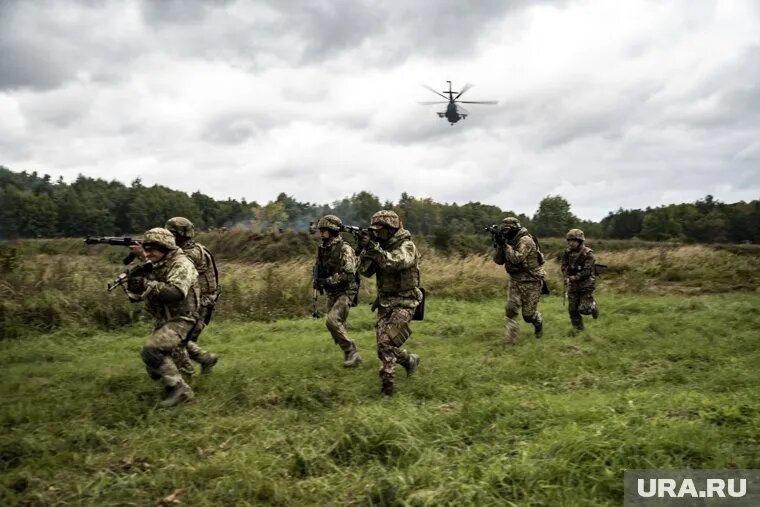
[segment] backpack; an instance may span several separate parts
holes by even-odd
[[[537,261],[539,266],[543,266],[545,263],[545,257],[541,250],[540,244],[538,239],[534,234],[530,233],[529,234],[530,236],[533,240],[536,245],[537,251]]]

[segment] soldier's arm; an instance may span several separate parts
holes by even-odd
[[[369,277],[373,276],[376,273],[377,267],[373,259],[366,255],[366,252],[362,252],[359,259],[358,271],[362,276]]]
[[[364,252],[373,259],[376,264],[380,269],[393,271],[407,269],[415,265],[418,256],[416,248],[412,241],[403,241],[399,247],[392,251],[388,251],[384,250],[376,244],[371,248],[368,249]]]
[[[170,302],[180,300],[186,297],[198,276],[197,271],[190,260],[188,258],[187,262],[177,262],[170,268],[165,281],[152,281],[148,282],[148,289],[146,292],[147,297],[163,299],[169,298],[172,301],[160,301],[163,302]],[[181,297],[177,297],[181,294]]]
[[[506,261],[505,248],[503,245],[499,245],[499,246],[494,248],[492,255],[492,258],[495,263],[499,265],[504,265]]]
[[[507,258],[511,264],[522,264],[531,252],[532,253],[535,249],[535,244],[529,236],[525,236],[520,239],[515,247],[511,247],[510,245],[506,245],[505,252]]]

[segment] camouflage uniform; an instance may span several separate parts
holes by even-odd
[[[582,315],[591,315],[595,320],[598,316],[598,310],[593,295],[595,288],[595,259],[592,250],[584,245],[585,237],[582,230],[572,228],[567,235],[567,240],[576,240],[580,242],[579,248],[575,249],[568,247],[563,255],[561,270],[565,280],[568,299],[568,311],[573,327],[578,330],[584,330]]]
[[[185,349],[182,345],[195,325],[198,318],[198,311],[200,296],[197,271],[192,263],[179,248],[173,247],[153,267],[152,271],[146,273],[142,292],[134,292],[129,281],[128,295],[132,301],[145,301],[146,307],[154,319],[154,331],[142,351],[142,357],[148,373],[152,379],[161,381],[168,393],[180,387],[186,399],[192,397],[192,391],[180,371],[173,358],[178,356],[177,349]],[[162,237],[171,236],[170,232],[164,229],[156,228],[146,232],[144,246],[148,244],[148,240],[158,235]],[[172,291],[181,293],[181,299],[165,302],[164,294]],[[170,244],[174,245],[173,236]]]
[[[506,308],[506,336],[509,343],[515,344],[520,325],[515,320],[522,306],[522,316],[524,321],[533,324],[536,337],[540,337],[543,332],[543,320],[538,308],[541,291],[544,281],[545,273],[539,261],[539,253],[537,245],[526,229],[520,226],[519,221],[513,217],[508,217],[503,220],[501,228],[504,231],[514,231],[514,236],[502,244],[496,246],[493,253],[493,259],[496,264],[504,265],[510,279],[509,284],[509,293]]]
[[[419,361],[419,357],[401,348],[413,332],[409,325],[416,308],[422,301],[423,295],[419,288],[419,254],[409,232],[401,227],[398,217],[394,212],[382,210],[373,216],[373,225],[380,223],[384,220],[397,225],[397,230],[388,240],[380,243],[373,243],[361,252],[359,270],[360,274],[367,277],[376,275],[378,295],[376,303],[378,311],[376,330],[378,356],[382,364],[379,373],[385,394],[393,394],[393,387],[396,363],[401,364],[411,375]]]
[[[198,272],[198,279],[200,290],[200,305],[198,310],[199,318],[185,345],[185,351],[177,351],[175,357],[183,366],[183,370],[193,369],[189,359],[201,364],[203,373],[208,373],[218,360],[217,355],[208,352],[200,347],[197,342],[200,334],[209,323],[220,292],[218,272],[214,258],[207,248],[203,245],[194,241],[194,226],[189,220],[183,217],[173,217],[166,222],[166,229],[171,231],[185,255],[192,261]]]
[[[339,218],[333,215],[328,215],[319,221],[317,228],[321,230],[331,230],[337,234],[323,240],[317,250],[315,270],[317,277],[314,281],[313,288],[327,292],[329,310],[327,314],[325,323],[335,343],[340,347],[344,354],[344,366],[349,367],[357,366],[362,360],[358,355],[355,343],[349,337],[345,326],[348,316],[350,307],[355,305],[359,285],[357,275],[356,258],[353,248],[340,237],[338,233],[342,224]]]

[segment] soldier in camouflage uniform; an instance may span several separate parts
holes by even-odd
[[[563,256],[561,270],[565,280],[565,286],[568,297],[568,310],[571,322],[575,330],[584,330],[584,325],[582,315],[591,315],[594,319],[598,318],[599,312],[593,296],[595,288],[595,259],[592,250],[585,245],[585,235],[581,229],[571,229],[566,235],[568,246]]]
[[[508,343],[514,345],[519,331],[519,326],[516,320],[521,306],[523,321],[533,324],[536,338],[540,338],[543,333],[543,320],[538,308],[539,301],[545,276],[538,246],[530,234],[515,217],[506,217],[502,222],[500,228],[506,239],[503,243],[495,245],[493,259],[496,264],[504,265],[510,279],[509,284],[509,293],[506,308],[506,335]]]
[[[215,305],[220,293],[219,278],[214,258],[207,248],[193,239],[195,234],[194,225],[185,217],[173,217],[166,222],[165,228],[173,234],[177,245],[194,264],[198,272],[201,295],[198,322],[186,343],[186,350],[190,359],[200,364],[202,374],[209,373],[218,361],[218,355],[203,350],[198,344],[198,337],[210,321]]]
[[[344,354],[343,367],[353,368],[359,366],[362,361],[355,344],[348,336],[345,326],[350,307],[355,305],[359,285],[357,276],[356,259],[353,248],[341,238],[340,233],[342,225],[340,218],[334,215],[327,215],[318,221],[317,226],[322,242],[317,251],[313,285],[314,289],[327,292],[329,309],[326,319],[326,326],[336,344],[340,347]]]
[[[142,357],[148,373],[152,379],[161,381],[165,390],[165,399],[158,404],[165,409],[193,398],[194,394],[190,386],[183,378],[172,356],[174,350],[180,348],[197,322],[200,297],[197,271],[192,263],[176,245],[173,235],[167,229],[155,228],[145,232],[142,248],[144,257],[153,263],[153,270],[142,276],[131,275],[127,282],[127,293],[131,301],[144,301],[148,310],[154,318],[154,331],[142,351]]]
[[[381,392],[388,397],[394,395],[394,381],[396,362],[405,368],[408,377],[418,368],[420,357],[401,348],[412,332],[409,324],[417,307],[422,301],[423,295],[419,288],[419,254],[409,232],[403,228],[397,214],[389,210],[380,210],[372,216],[369,234],[365,233],[359,239],[360,258],[359,271],[361,275],[368,277],[376,275],[378,296],[375,303],[378,313],[376,325],[376,332],[378,356],[382,363],[379,373],[382,383]]]

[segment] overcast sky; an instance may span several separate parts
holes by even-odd
[[[396,202],[402,192],[443,202],[478,201],[533,215],[542,196],[561,194],[582,219],[600,219],[610,210],[692,201],[709,193],[726,202],[760,198],[760,4],[753,0],[701,1],[598,0],[534,1],[521,0],[449,1],[268,0],[260,1],[0,1],[0,164],[17,171],[36,171],[72,181],[78,174],[130,182],[136,178],[190,192],[199,190],[216,198],[244,198],[265,203],[283,191],[302,201],[325,203],[365,190]],[[468,81],[475,85],[462,99],[500,101],[497,106],[469,105],[470,117],[452,126],[435,114],[444,106],[417,104],[437,97],[420,86],[422,82],[442,91],[452,79],[456,91]]]

